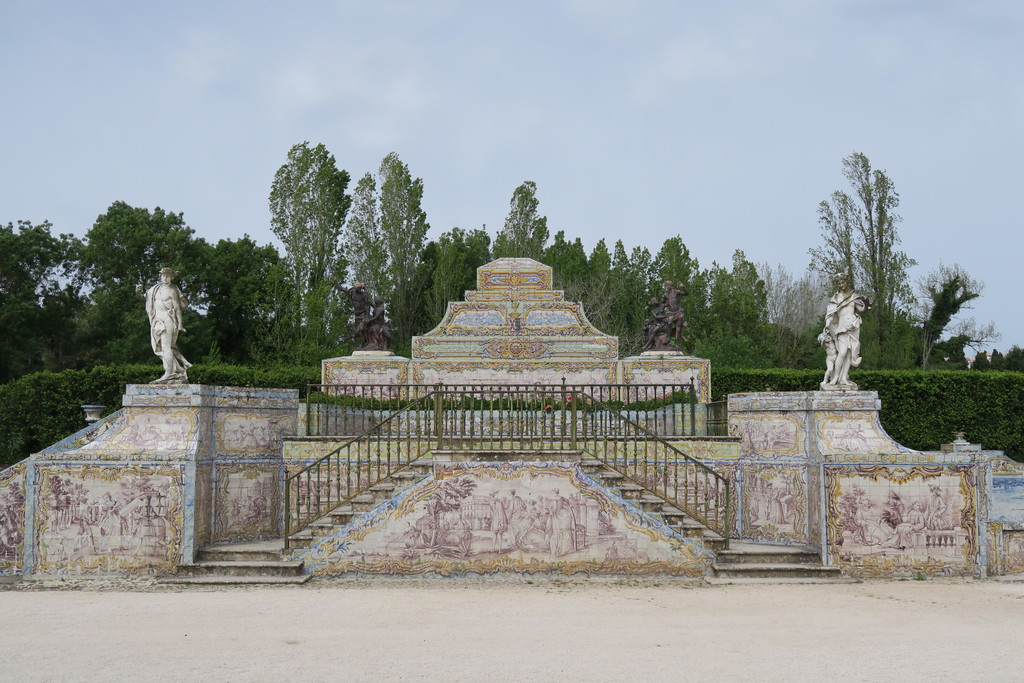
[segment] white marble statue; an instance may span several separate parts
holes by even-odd
[[[824,390],[839,391],[855,391],[859,387],[849,379],[849,371],[861,364],[859,335],[862,319],[860,314],[869,307],[867,298],[853,290],[845,273],[839,273],[834,276],[836,291],[829,300],[825,317],[824,328],[818,339],[826,351],[826,372],[820,388]]]
[[[182,355],[176,346],[179,333],[185,330],[183,326],[183,311],[190,303],[173,281],[180,273],[166,267],[160,270],[160,281],[143,294],[141,285],[136,286],[136,295],[144,301],[151,328],[151,345],[154,352],[162,361],[164,368],[164,375],[150,383],[152,384],[188,384],[187,369],[192,366]]]

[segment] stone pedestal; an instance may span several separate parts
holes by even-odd
[[[280,532],[281,435],[295,433],[298,399],[296,390],[148,384],[127,386],[121,410],[21,462],[18,484],[24,495],[20,515],[24,530],[20,561],[14,566],[0,566],[0,572],[34,574],[167,574],[180,564],[191,562],[198,547],[212,541],[276,537]]]

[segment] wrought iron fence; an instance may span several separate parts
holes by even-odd
[[[286,478],[284,496],[285,518],[285,548],[289,547],[291,534],[301,529],[347,501],[375,486],[428,452],[436,443],[431,425],[434,415],[432,410],[422,408],[430,402],[433,396],[427,395],[413,401],[398,410],[392,411],[357,437],[352,438],[302,469]]]
[[[381,421],[391,412],[402,409],[428,394],[439,393],[445,405],[459,405],[458,419],[447,413],[448,435],[480,436],[495,421],[520,420],[536,429],[526,433],[534,447],[541,440],[560,434],[566,421],[565,408],[574,397],[587,396],[627,416],[653,433],[665,437],[709,436],[706,406],[697,402],[693,384],[622,385],[618,384],[562,384],[557,385],[308,385],[305,406],[306,434],[310,436],[355,436]]]
[[[320,436],[359,434],[287,479],[285,493],[285,523],[286,543],[289,535],[397,472],[434,448],[469,450],[583,450],[729,539],[730,482],[665,439],[669,437],[694,436],[703,431],[691,385],[656,385],[641,387],[625,385],[413,386],[401,387],[312,385],[307,404],[307,431]]]

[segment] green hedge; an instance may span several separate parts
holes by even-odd
[[[1024,373],[1015,372],[917,371],[856,371],[850,377],[865,391],[877,391],[882,403],[881,422],[888,434],[901,444],[919,450],[937,450],[942,443],[950,443],[954,431],[963,431],[970,442],[979,443],[986,449],[1002,450],[1018,460],[1024,460]],[[719,401],[731,393],[767,391],[808,391],[818,389],[823,373],[818,371],[723,369],[712,370],[712,398]]]
[[[864,390],[878,391],[882,404],[881,420],[884,428],[898,443],[920,450],[934,450],[951,441],[953,431],[964,431],[968,440],[1024,460],[1024,373],[1013,372],[915,371],[858,371],[851,376]],[[0,466],[9,465],[68,436],[84,426],[81,404],[104,404],[109,414],[120,407],[125,384],[146,383],[162,372],[158,365],[99,366],[88,371],[73,370],[28,375],[0,387]],[[319,382],[319,367],[275,367],[263,368],[221,365],[196,365],[190,371],[190,381],[209,385],[296,388],[304,397],[306,384]],[[807,391],[817,389],[823,374],[818,371],[713,369],[712,373],[712,399],[719,400],[731,393],[767,391]]]
[[[68,436],[85,426],[81,404],[99,404],[107,406],[106,415],[120,408],[126,384],[145,384],[163,373],[160,366],[138,365],[98,366],[88,371],[71,370],[30,374],[0,386],[0,467],[7,466]],[[210,385],[300,389],[300,396],[304,396],[306,384],[320,382],[319,367],[274,367],[262,368],[222,365],[195,365],[189,372],[189,381]]]

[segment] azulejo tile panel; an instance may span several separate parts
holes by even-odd
[[[183,525],[183,473],[180,467],[165,465],[62,465],[56,466],[39,466],[36,489],[35,572],[43,574],[68,573],[93,574],[129,573],[169,573],[179,560]]]
[[[808,505],[805,477],[806,468],[802,466],[778,465],[749,465],[743,468],[743,537],[751,540],[781,543],[807,544],[806,529]]]
[[[851,574],[869,577],[886,577],[917,574],[934,575],[959,575],[975,573],[978,564],[977,505],[974,467],[966,465],[954,466],[910,466],[902,468],[878,465],[825,466],[828,553],[832,561],[845,567]]]
[[[296,413],[279,411],[229,411],[219,410],[215,420],[215,435],[218,453],[229,455],[264,456],[276,455],[279,451],[280,437],[281,433],[294,433],[296,426]]]
[[[749,413],[729,414],[729,433],[740,437],[740,450],[745,457],[778,458],[806,457],[806,414],[783,412],[781,413]]]
[[[213,541],[236,540],[249,540],[272,537],[278,533],[277,521],[280,511],[279,465],[275,464],[223,464],[217,466],[216,521]]]
[[[199,418],[196,408],[142,408],[133,407],[123,409],[109,429],[93,440],[72,451],[68,451],[65,458],[86,460],[105,459],[125,459],[134,456],[143,459],[176,459],[186,457],[195,452],[197,441]]]
[[[877,455],[913,453],[917,452],[899,444],[886,434],[880,423],[877,412],[828,411],[823,413],[817,413],[815,423],[819,449],[824,456],[841,456],[871,454]]]
[[[341,530],[337,536],[320,540],[309,550],[298,554],[316,576],[339,576],[352,573],[375,574],[431,574],[457,576],[503,572],[572,574],[576,573],[701,576],[712,559],[699,540],[683,538],[580,473],[577,466],[555,463],[463,463],[437,466],[435,476],[397,496]]]
[[[989,519],[995,521],[1024,522],[1024,474],[1009,474],[997,475],[993,474],[992,479]]]
[[[25,477],[26,467],[23,463],[0,471],[0,575],[18,573],[23,569],[24,557],[24,533],[26,502]]]

